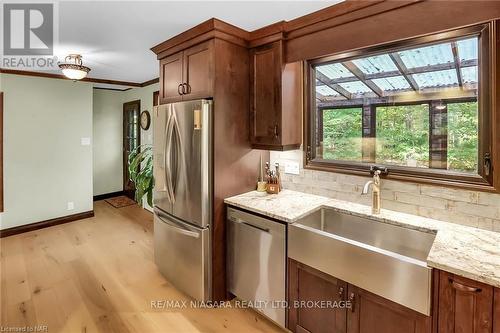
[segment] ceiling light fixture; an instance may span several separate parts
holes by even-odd
[[[69,54],[65,59],[65,63],[59,63],[59,67],[60,67],[64,75],[68,78],[76,81],[85,78],[90,70],[90,68],[82,65],[82,56],[78,54]]]

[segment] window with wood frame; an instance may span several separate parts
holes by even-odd
[[[494,47],[490,26],[486,24],[403,41],[309,61],[307,67],[308,104],[305,125],[306,140],[305,149],[306,168],[366,175],[372,165],[386,166],[389,171],[388,178],[437,183],[492,190],[493,171],[491,165],[492,115],[491,104],[495,94],[491,90],[491,51]]]

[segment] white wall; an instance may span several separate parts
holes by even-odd
[[[153,92],[159,90],[159,83],[145,87],[141,88],[134,88],[130,90],[124,92],[124,102],[127,102],[140,99],[141,103],[141,111],[148,110],[152,117],[153,99]],[[147,131],[141,130],[141,144],[153,144],[153,122],[151,125]],[[147,204],[145,196],[143,199],[143,207],[151,211],[153,209]]]
[[[445,187],[398,181],[382,180],[382,188],[381,192],[382,208],[436,219],[469,226],[500,232],[500,194],[456,189]],[[271,163],[279,162],[282,169],[288,160],[298,162],[300,166],[300,175],[288,175],[282,170],[282,180],[284,188],[321,195],[328,197],[370,205],[371,195],[362,196],[361,191],[365,182],[371,179],[368,177],[354,176],[343,174],[303,169],[303,156],[302,149],[284,152],[271,152]]]
[[[125,91],[99,90],[94,88],[94,105],[93,109],[94,135],[94,195],[104,194],[119,191],[123,189],[122,139],[123,135],[123,103],[137,100],[141,100],[141,112],[147,110],[152,114],[153,100],[153,92],[159,90],[159,84],[155,84],[140,88],[135,88]],[[152,144],[152,137],[153,123],[147,131],[141,130],[141,144]],[[150,209],[145,202],[144,207]]]
[[[92,145],[81,146],[81,137],[92,138],[92,84],[65,80],[2,74],[1,85],[4,95],[4,189],[5,211],[2,217],[1,225],[2,229],[92,210]],[[69,201],[74,202],[74,210],[68,211],[66,206]]]
[[[122,106],[123,92],[118,91],[94,89],[93,96],[93,196],[115,192],[123,190],[123,154],[122,150],[123,142],[123,115]]]

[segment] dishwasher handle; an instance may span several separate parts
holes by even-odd
[[[268,228],[264,228],[247,222],[240,218],[236,217],[230,217],[230,220],[233,222],[253,228],[254,228],[267,233],[270,233],[270,229]]]

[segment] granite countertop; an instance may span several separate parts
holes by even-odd
[[[382,209],[380,214],[376,215],[371,213],[371,207],[365,205],[288,190],[283,190],[280,194],[274,195],[254,191],[225,199],[226,204],[245,209],[289,223],[293,223],[308,214],[322,207],[328,207],[344,213],[363,217],[386,223],[428,232],[436,233],[436,237],[427,259],[427,264],[432,267],[444,270],[465,277],[492,285],[500,288],[500,233],[485,230],[388,210]]]
[[[327,203],[330,199],[325,197],[288,190],[284,190],[277,194],[272,195],[265,192],[253,191],[225,199],[225,203],[237,207],[245,209],[289,223],[293,223],[316,209],[319,209],[323,204]]]

